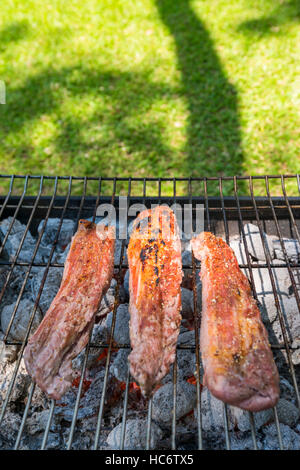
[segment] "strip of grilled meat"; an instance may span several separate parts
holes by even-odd
[[[66,260],[61,286],[49,309],[35,333],[30,338],[24,352],[24,357],[27,370],[31,377],[48,396],[55,399],[59,399],[71,385],[73,380],[72,361],[87,344],[90,332],[93,327],[96,313],[102,298],[109,286],[113,275],[115,234],[113,227],[106,227],[102,224],[97,225],[89,221],[80,220],[78,230],[73,238],[69,253]]]
[[[182,279],[181,246],[175,214],[166,206],[158,206],[154,209],[141,212],[135,221],[128,248],[128,258],[130,274],[129,282],[130,294],[130,334],[132,351],[129,357],[131,374],[139,384],[144,396],[151,396],[155,387],[168,372],[170,366],[175,360],[176,345],[181,321],[181,291],[180,287]]]
[[[270,347],[266,330],[261,320],[259,309],[252,295],[248,280],[239,267],[233,250],[221,239],[208,232],[203,232],[192,240],[192,247],[195,257],[201,261],[202,297],[202,314],[200,340],[200,344],[204,369],[204,383],[214,396],[229,404],[251,411],[258,411],[274,406],[279,399],[279,376]]]

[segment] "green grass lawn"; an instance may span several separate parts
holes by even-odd
[[[90,0],[80,1],[54,0],[43,2],[36,0],[8,0],[1,3],[0,32],[0,79],[6,81],[7,105],[0,105],[0,173],[21,174],[163,177],[259,174],[300,173],[300,7],[299,0],[164,0]],[[287,181],[289,194],[297,194],[297,187]],[[164,187],[165,193],[172,193],[172,183]],[[232,188],[225,182],[224,193],[229,194]],[[281,192],[276,186],[274,194]],[[257,192],[264,190],[258,185]]]

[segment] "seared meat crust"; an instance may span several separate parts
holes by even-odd
[[[154,209],[144,211],[140,213],[135,222],[128,249],[128,256],[130,275],[129,281],[130,295],[130,334],[132,351],[129,357],[131,374],[139,384],[144,396],[151,396],[155,387],[168,372],[170,366],[175,360],[176,343],[178,337],[181,319],[181,291],[180,287],[182,278],[181,247],[175,215],[167,206],[158,206]]]
[[[101,224],[97,225],[89,221],[80,220],[78,230],[74,236],[65,264],[64,272],[60,288],[50,307],[38,328],[29,340],[24,352],[25,365],[30,376],[49,397],[59,400],[71,385],[73,380],[72,361],[87,344],[90,332],[93,327],[96,313],[102,298],[109,286],[113,275],[114,253],[114,229]]]
[[[258,411],[274,406],[279,399],[279,376],[269,344],[267,332],[261,320],[259,309],[252,295],[248,280],[239,267],[233,250],[221,239],[208,232],[203,232],[192,240],[192,247],[195,257],[201,261],[202,297],[202,317],[201,322],[200,345],[204,370],[204,383],[214,396],[229,404],[251,411]]]

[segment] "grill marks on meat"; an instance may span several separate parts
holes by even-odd
[[[141,212],[137,218],[134,225],[128,248],[128,258],[130,274],[129,282],[130,294],[130,335],[132,351],[129,357],[131,374],[139,384],[144,396],[151,396],[155,387],[168,372],[170,366],[175,360],[176,343],[178,337],[181,319],[181,291],[180,287],[182,278],[181,247],[176,219],[174,214],[167,206],[159,206],[154,209]]]
[[[233,251],[221,238],[217,238],[209,232],[203,232],[192,240],[192,247],[195,257],[201,261],[201,277],[203,286],[202,313],[200,344],[204,369],[204,382],[214,396],[229,404],[251,411],[258,411],[274,406],[279,398],[279,376],[270,347],[266,330],[261,320],[259,309],[252,295],[248,280],[241,271]]]
[[[102,298],[110,285],[113,273],[115,234],[113,227],[106,227],[102,224],[97,224],[84,220],[80,220],[78,230],[73,238],[70,250],[65,263],[64,272],[60,288],[49,309],[35,333],[30,338],[24,352],[24,357],[27,370],[35,382],[52,398],[59,399],[71,385],[73,380],[72,367],[72,361],[87,344],[90,332],[93,326],[96,313]]]

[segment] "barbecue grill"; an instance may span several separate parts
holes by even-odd
[[[4,296],[14,270],[19,265],[26,269],[10,323],[3,339],[6,345],[17,345],[20,349],[10,384],[0,410],[0,432],[4,435],[3,421],[13,393],[22,357],[39,303],[49,268],[63,268],[63,264],[52,260],[63,221],[67,218],[76,221],[74,233],[80,218],[90,218],[95,221],[99,204],[104,202],[113,204],[118,215],[120,196],[126,194],[128,204],[141,203],[150,208],[152,204],[191,204],[194,214],[197,204],[204,204],[205,229],[223,237],[229,243],[230,236],[239,233],[244,246],[247,262],[239,266],[247,270],[254,297],[257,298],[253,274],[257,268],[267,268],[270,277],[274,299],[282,332],[283,341],[279,344],[271,344],[276,361],[276,352],[285,351],[288,366],[286,373],[292,385],[295,404],[300,409],[299,380],[291,357],[292,349],[283,312],[278,296],[272,268],[287,268],[293,291],[300,315],[299,261],[290,262],[285,248],[284,237],[300,240],[300,175],[289,175],[201,178],[109,178],[0,175],[1,188],[9,187],[7,194],[0,197],[0,220],[11,217],[10,225],[0,248],[0,264],[7,267],[7,275],[0,294],[0,304]],[[119,262],[114,265],[117,282],[116,299],[113,308],[111,334],[108,342],[96,344],[90,341],[85,350],[78,390],[67,441],[65,448],[71,449],[78,420],[78,413],[90,348],[107,348],[103,389],[99,405],[97,423],[94,430],[92,448],[97,450],[104,425],[103,420],[108,390],[108,377],[112,352],[120,348],[130,349],[130,344],[117,344],[112,340],[116,322],[116,313],[119,303],[119,290],[127,265],[125,256],[127,240],[123,240]],[[202,428],[201,399],[201,359],[199,349],[199,332],[201,321],[201,313],[197,304],[196,281],[198,262],[192,257],[192,264],[183,264],[183,270],[191,272],[194,297],[194,346],[178,345],[178,350],[186,348],[193,351],[196,359],[195,382],[197,401],[195,448],[205,449],[205,434]],[[24,340],[17,341],[10,339],[9,333],[15,321],[15,315],[33,267],[45,267],[44,275],[34,305]],[[61,220],[47,261],[43,263],[35,259],[49,217],[55,217]],[[243,225],[250,222],[258,226],[266,261],[258,263],[250,255]],[[13,260],[1,257],[4,252],[7,239],[17,219],[27,226]],[[17,259],[28,231],[37,235],[37,227],[41,220],[45,221],[43,228],[38,234],[35,248],[31,261],[27,262]],[[177,384],[176,358],[172,371],[173,383],[173,407],[170,431],[170,449],[178,449],[176,412]],[[14,448],[19,450],[30,411],[32,399],[36,386],[31,382],[25,402],[22,419],[16,433]],[[264,233],[278,236],[285,261],[280,263],[271,259],[265,240]],[[123,450],[126,429],[129,389],[131,378],[128,371],[125,389],[123,395],[123,414],[119,448]],[[231,449],[231,431],[229,424],[228,406],[223,403],[224,437],[224,449]],[[152,398],[147,403],[147,427],[144,448],[150,449],[153,424],[152,411]],[[56,404],[52,399],[40,449],[46,449]],[[258,449],[255,413],[249,413],[253,449]],[[276,406],[273,410],[279,449],[284,449],[283,440]]]

